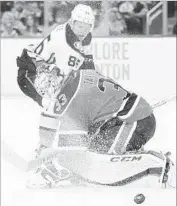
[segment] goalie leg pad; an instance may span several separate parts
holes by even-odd
[[[59,125],[59,119],[55,116],[49,115],[43,112],[42,111],[40,118],[40,125],[39,129],[40,143],[41,145],[45,145],[47,147],[51,147],[55,145],[52,144],[56,144],[55,146],[58,146],[58,140],[59,138],[57,134],[58,129]]]
[[[158,185],[156,186],[161,187],[163,183],[163,178],[166,171],[166,158],[163,154],[155,152],[149,151],[151,152],[137,152],[139,153],[130,152],[123,155],[109,155],[99,154],[91,152],[86,151],[86,152],[67,150],[58,156],[58,162],[64,167],[68,169],[73,173],[78,175],[86,181],[91,183],[103,185],[116,186],[128,185],[139,180],[146,179],[153,179],[153,185]]]

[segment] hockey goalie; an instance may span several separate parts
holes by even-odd
[[[174,187],[174,165],[168,156],[159,152],[143,150],[143,146],[153,137],[156,129],[156,121],[151,107],[145,99],[134,93],[128,91],[111,79],[104,76],[95,70],[93,57],[90,50],[90,46],[92,37],[91,33],[94,25],[94,16],[92,10],[89,6],[78,4],[74,9],[68,22],[55,28],[53,32],[38,45],[24,49],[21,56],[17,58],[18,74],[18,82],[19,86],[24,93],[35,101],[43,108],[42,110],[39,131],[40,140],[39,147],[36,151],[36,158],[41,163],[33,167],[32,176],[28,183],[28,187],[37,188],[50,188],[55,187],[64,181],[72,181],[78,179],[83,182],[94,184],[115,186],[128,185],[136,181],[144,182],[147,187],[150,184],[148,180],[154,181],[152,185]]]

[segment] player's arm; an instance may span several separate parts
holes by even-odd
[[[61,70],[54,64],[50,64],[46,63],[43,59],[39,58],[32,58],[28,55],[30,51],[24,50],[23,51],[21,57],[17,57],[17,66],[19,67],[17,80],[19,86],[24,93],[38,103],[40,106],[47,107],[54,95],[57,90],[60,89],[62,83],[64,78],[64,74],[62,74]]]
[[[34,80],[36,76],[38,66],[40,65],[42,61],[47,62],[45,63],[54,65],[55,63],[55,58],[54,51],[52,51],[53,47],[51,38],[55,35],[56,31],[54,31],[44,39],[41,43],[36,46],[32,45],[31,47],[29,46],[28,48],[24,48],[20,57],[17,57],[18,75],[17,79],[19,87],[23,92],[25,94],[30,97],[35,101],[41,106],[42,106],[42,97],[36,89],[34,85]]]
[[[17,80],[19,86],[23,93],[31,98],[35,101],[41,106],[42,106],[42,96],[37,92],[35,87],[34,86],[33,78],[34,79],[36,75],[36,70],[35,59],[32,59],[28,54],[27,50],[25,49],[24,49],[21,56],[17,58],[18,73]]]
[[[55,30],[50,33],[52,34],[50,34],[44,39],[36,46],[31,50],[46,62],[46,63],[50,64],[54,64],[56,61],[55,57],[55,53],[53,44],[55,40],[56,32]]]

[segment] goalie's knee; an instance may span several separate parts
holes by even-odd
[[[150,116],[144,119],[138,121],[137,124],[136,128],[126,148],[126,151],[137,150],[138,150],[150,140],[154,135],[156,128],[156,120],[154,115],[152,113]]]

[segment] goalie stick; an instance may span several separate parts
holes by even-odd
[[[50,154],[50,155],[45,154],[47,155],[43,158],[39,158],[34,160],[29,161],[29,162],[27,161],[14,151],[12,149],[3,139],[2,142],[2,146],[1,144],[2,150],[2,155],[5,160],[10,163],[15,167],[20,170],[25,172],[28,171],[33,170],[39,167],[43,163],[49,161],[53,158],[58,155],[63,151],[65,151],[69,148],[68,147],[53,149],[51,149]],[[175,95],[171,97],[170,97],[156,103],[151,106],[153,110],[162,106],[163,105],[168,104],[166,103],[170,102],[176,98],[176,95]],[[77,150],[82,150],[84,153],[86,150],[86,148],[82,148],[78,147],[74,149]]]
[[[176,99],[176,95],[175,95],[171,97],[170,97],[156,103],[151,106],[153,110],[154,109],[157,108],[163,105],[168,103],[169,102],[170,102],[175,99]]]
[[[5,161],[6,161],[11,164],[16,168],[22,171],[27,171],[28,165],[29,164],[28,161],[27,161],[21,156],[10,147],[9,144],[8,144],[3,140],[1,140],[1,153]]]
[[[13,166],[21,171],[25,172],[29,171],[34,170],[41,166],[41,164],[51,161],[52,159],[58,155],[62,155],[63,151],[64,153],[67,151],[75,151],[83,153],[85,153],[86,150],[87,152],[87,148],[85,147],[64,147],[53,149],[55,148],[50,148],[45,150],[45,153],[44,153],[42,158],[36,158],[38,159],[28,161],[26,160],[16,152],[3,140],[0,142],[2,143],[1,148],[2,146],[2,155],[4,159],[4,160],[13,165]]]

